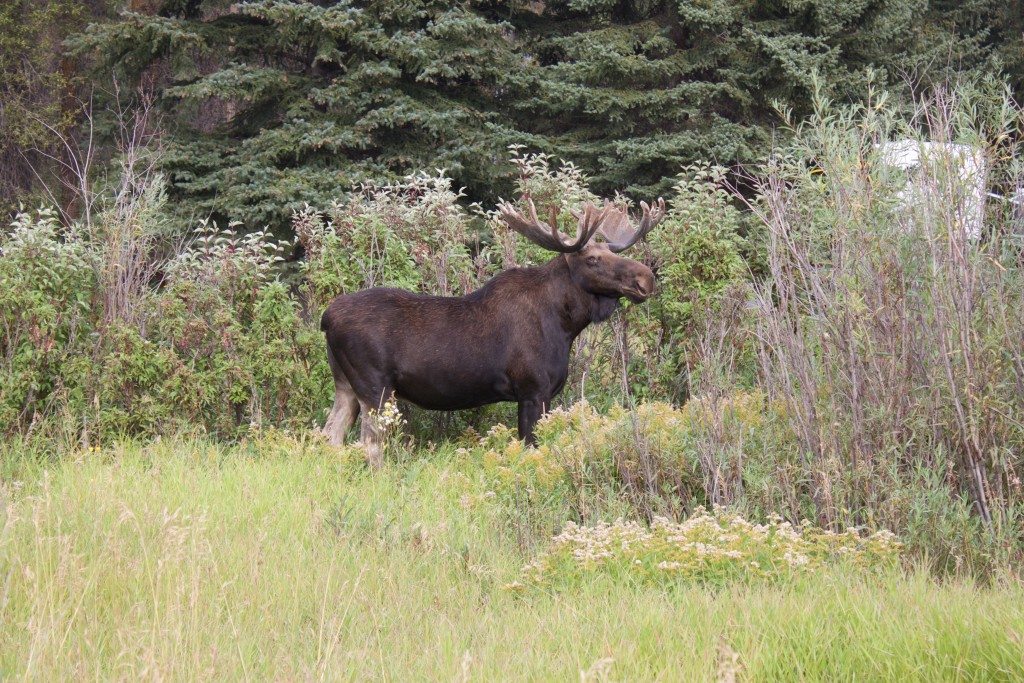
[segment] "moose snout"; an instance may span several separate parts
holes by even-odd
[[[636,291],[646,298],[650,296],[655,291],[655,280],[653,276],[638,278],[635,285]]]
[[[642,272],[637,274],[630,288],[630,298],[636,302],[640,302],[645,300],[651,296],[655,291],[656,281],[654,274],[649,269],[645,269],[646,272]]]

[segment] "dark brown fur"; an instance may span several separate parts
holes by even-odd
[[[392,395],[431,410],[459,410],[501,401],[516,401],[519,405],[519,436],[532,443],[534,425],[566,382],[571,344],[587,325],[609,318],[624,295],[637,303],[646,299],[654,290],[654,275],[644,264],[613,254],[605,245],[593,242],[577,253],[562,254],[540,267],[511,269],[494,277],[481,288],[464,297],[437,297],[388,288],[377,288],[339,296],[330,303],[321,320],[336,385],[336,404],[325,430],[333,442],[339,443],[359,412],[377,408]],[[364,418],[363,440],[369,448],[375,436]]]

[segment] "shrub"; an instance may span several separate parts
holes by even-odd
[[[648,256],[658,275],[658,295],[644,306],[629,310],[632,339],[640,347],[632,352],[637,359],[628,370],[647,384],[643,397],[664,397],[679,401],[685,400],[691,392],[690,372],[697,363],[697,341],[708,320],[722,314],[722,300],[730,289],[745,281],[749,269],[742,256],[746,244],[744,238],[745,218],[736,207],[725,184],[726,168],[696,165],[687,168],[676,185],[670,214],[648,238]]]
[[[905,189],[907,176],[890,168],[878,144],[893,138],[923,139],[881,98],[864,108],[825,107],[796,129],[793,144],[774,157],[754,183],[759,196],[749,203],[770,233],[767,251],[770,278],[757,286],[756,335],[762,387],[784,408],[800,446],[799,477],[810,483],[815,521],[824,526],[872,521],[886,525],[902,525],[912,505],[893,497],[913,487],[925,499],[919,471],[942,472],[954,498],[965,494],[990,532],[1019,538],[1019,478],[1024,431],[1018,418],[1024,409],[1020,388],[1024,334],[1016,316],[1004,315],[1022,300],[1020,255],[1006,245],[1003,211],[989,211],[986,240],[971,239],[966,223],[976,191],[952,163],[924,163],[913,179],[913,193]],[[977,100],[969,90],[952,95],[939,92],[919,104],[916,121],[932,141],[963,142],[981,150],[990,163],[989,177],[1019,184],[1018,167],[1000,161],[1016,155],[1008,146],[1022,123],[1021,112],[1008,100]]]
[[[536,425],[537,448],[524,447],[513,430],[499,424],[465,452],[479,463],[491,489],[513,515],[524,539],[544,537],[568,517],[586,523],[620,517],[651,519],[660,515],[678,519],[701,505],[722,503],[749,505],[767,515],[761,500],[748,497],[741,483],[751,463],[763,463],[774,449],[786,447],[786,429],[761,395],[741,392],[714,404],[695,400],[680,409],[665,403],[644,403],[631,410],[618,406],[603,414],[584,401],[566,409],[554,409]],[[719,457],[709,456],[709,451],[731,444],[731,450]]]
[[[614,581],[635,581],[669,585],[682,582],[722,585],[736,581],[779,580],[814,571],[830,565],[842,565],[871,571],[898,566],[901,545],[891,532],[881,530],[867,535],[851,528],[839,534],[806,524],[796,527],[775,517],[764,524],[754,524],[733,513],[717,507],[712,514],[701,508],[680,524],[657,516],[650,525],[620,520],[582,527],[571,522],[553,539],[549,548],[522,569],[522,579],[510,585],[514,590],[529,587],[567,587],[598,574]]]
[[[468,293],[478,286],[482,274],[487,271],[486,255],[474,259],[470,249],[470,214],[458,204],[461,194],[452,188],[452,180],[442,173],[435,176],[413,175],[396,184],[366,185],[321,212],[310,208],[296,214],[292,225],[307,254],[302,269],[311,309],[319,314],[331,299],[340,294],[377,286],[394,286],[421,292],[450,296]]]
[[[162,434],[184,429],[203,431],[230,438],[243,434],[251,423],[306,427],[318,418],[330,394],[328,371],[318,330],[302,320],[298,303],[278,278],[278,264],[285,246],[262,231],[243,235],[207,223],[199,228],[199,238],[165,260],[151,249],[151,226],[123,224],[126,214],[134,221],[158,220],[145,206],[97,214],[89,230],[60,229],[53,213],[21,214],[2,242],[0,314],[5,329],[0,348],[0,431],[9,435],[53,418],[61,435],[94,442],[119,434]],[[140,274],[165,271],[164,285],[155,290]],[[158,192],[142,191],[133,196],[140,202],[161,200]],[[132,282],[118,276],[118,263],[131,265]]]
[[[0,383],[0,433],[26,430],[51,407],[50,397],[65,386],[65,365],[81,353],[87,353],[95,341],[92,336],[95,320],[92,313],[97,287],[87,245],[73,236],[65,240],[54,210],[41,209],[34,213],[19,213],[9,232],[0,234]]]
[[[298,304],[277,277],[276,264],[284,247],[260,231],[239,237],[232,228],[221,232],[213,226],[202,226],[200,239],[169,262],[167,287],[150,295],[151,322],[144,334],[139,331],[108,335],[96,377],[100,390],[96,399],[103,411],[103,431],[119,430],[131,433],[163,433],[189,427],[227,437],[236,437],[252,425],[307,426],[318,419],[329,394],[329,376],[319,332],[301,318]],[[145,375],[133,370],[147,369]]]
[[[282,255],[290,245],[285,242],[276,242],[265,229],[239,234],[237,223],[231,223],[227,229],[219,229],[216,223],[205,221],[194,231],[198,237],[170,259],[166,268],[169,284],[192,283],[201,288],[217,292],[230,306],[246,313],[246,318],[251,318],[253,304],[262,287],[276,277],[275,267],[284,259]]]

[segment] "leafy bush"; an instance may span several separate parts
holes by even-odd
[[[722,292],[726,286],[746,277],[747,267],[741,255],[745,243],[741,235],[744,228],[744,217],[734,204],[732,196],[725,185],[726,168],[712,166],[691,166],[685,170],[675,188],[670,215],[647,239],[658,271],[659,297],[652,301],[667,325],[681,333],[692,327],[698,308]]]
[[[74,380],[64,372],[66,364],[95,344],[92,334],[95,322],[92,310],[96,293],[96,279],[87,247],[81,240],[62,240],[56,212],[41,208],[37,213],[18,213],[10,232],[0,234],[0,377],[0,433],[28,429],[38,415],[46,412],[50,396],[64,387],[66,379]]]
[[[111,237],[118,215],[102,214],[91,230],[61,229],[53,213],[21,214],[1,243],[0,280],[4,287],[0,303],[4,327],[0,391],[0,431],[11,434],[52,418],[63,435],[94,443],[116,434],[160,434],[186,429],[233,437],[245,432],[251,423],[306,427],[318,418],[329,394],[329,375],[318,331],[302,320],[298,303],[277,277],[276,265],[284,248],[262,232],[242,235],[210,225],[201,226],[198,239],[167,259],[125,243],[133,238],[148,245],[145,228]],[[153,261],[137,272],[165,271],[166,276],[161,289],[106,276],[125,254]],[[155,193],[139,192],[137,202],[153,198]],[[147,216],[141,209],[131,215]]]
[[[320,333],[300,317],[299,305],[275,275],[274,264],[282,247],[260,232],[239,238],[231,229],[222,233],[204,227],[202,239],[176,256],[168,265],[167,285],[149,296],[150,323],[145,330],[112,330],[107,336],[94,375],[101,432],[162,433],[192,427],[231,438],[253,425],[307,426],[316,421],[329,394],[329,376]]]
[[[308,207],[295,215],[293,226],[307,256],[302,268],[311,310],[321,311],[332,298],[340,294],[377,286],[392,286],[446,296],[468,293],[480,285],[480,275],[487,270],[486,257],[474,259],[470,251],[469,213],[457,203],[462,194],[452,189],[452,180],[442,173],[435,176],[423,174],[409,176],[401,182],[383,185],[365,185],[342,201],[337,201],[322,212]]]
[[[723,315],[723,302],[728,296],[747,296],[743,286],[748,276],[748,266],[743,257],[748,245],[743,235],[747,232],[749,219],[738,210],[726,185],[726,168],[695,164],[684,171],[676,185],[669,215],[647,239],[646,256],[658,275],[658,295],[643,306],[628,309],[633,359],[627,373],[640,379],[634,385],[634,393],[640,398],[682,401],[689,397],[692,387],[691,373],[699,369],[698,340],[709,322]],[[732,343],[743,343],[736,335]]]

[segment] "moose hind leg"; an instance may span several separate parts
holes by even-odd
[[[362,418],[361,420],[360,441],[365,451],[368,464],[374,469],[380,468],[383,464],[383,449],[381,427],[378,423],[380,417],[379,413],[388,402],[394,399],[394,390],[386,387],[380,394],[376,401],[370,402],[360,397],[359,404]]]
[[[360,405],[351,384],[338,365],[329,348],[328,357],[335,383],[335,397],[334,404],[328,416],[322,432],[327,438],[330,444],[337,446],[343,445],[346,433],[355,422],[360,410]]]
[[[362,415],[360,434],[360,442],[366,453],[367,462],[374,469],[379,469],[383,464],[383,457],[381,441],[381,436],[377,427],[375,413],[380,407],[363,402],[359,403]]]

